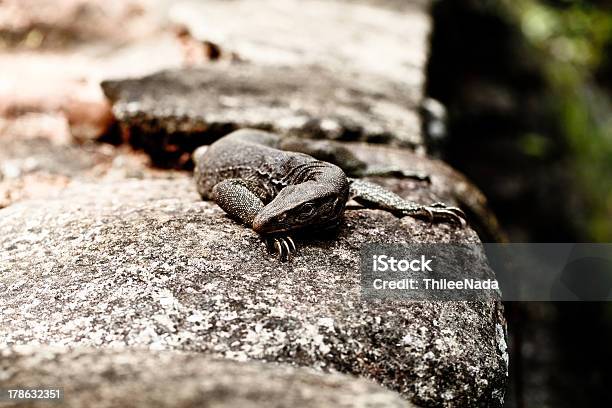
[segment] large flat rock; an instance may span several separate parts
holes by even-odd
[[[350,210],[336,237],[300,242],[300,255],[289,263],[281,263],[265,252],[263,242],[252,231],[231,221],[212,203],[200,201],[190,177],[169,180],[146,179],[93,183],[77,181],[56,198],[22,201],[0,211],[0,345],[44,344],[73,347],[143,347],[152,349],[189,351],[237,360],[264,360],[350,373],[372,379],[419,404],[431,406],[501,406],[507,370],[505,324],[500,305],[495,302],[446,302],[364,301],[360,295],[359,250],[364,243],[379,241],[390,243],[427,242],[479,242],[474,231],[443,225],[434,226],[408,218],[401,220],[378,210]],[[420,186],[410,193],[426,201],[436,194]],[[474,274],[488,274],[486,265],[479,265]]]
[[[157,164],[175,166],[184,164],[195,147],[209,143],[234,130],[246,127],[268,130],[276,133],[343,140],[361,140],[392,143],[401,140],[403,145],[417,145],[420,126],[415,104],[410,95],[410,88],[384,78],[363,74],[340,74],[318,66],[285,67],[218,63],[199,68],[167,71],[138,79],[103,82],[103,89],[113,104],[113,112],[126,131],[131,144],[145,149]]]
[[[104,408],[108,407],[137,408],[151,407],[284,408],[296,407],[311,408],[329,407],[348,408],[410,408],[414,406],[396,394],[368,381],[360,380],[345,375],[320,373],[310,369],[254,363],[240,363],[224,360],[213,360],[191,353],[155,352],[143,350],[104,350],[86,349],[67,352],[61,349],[34,347],[18,347],[16,351],[0,347],[0,388],[21,388],[25,384],[35,384],[39,387],[63,387],[64,398],[61,406],[67,408]],[[1,403],[3,407],[29,407],[41,404]]]

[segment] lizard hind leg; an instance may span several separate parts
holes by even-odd
[[[456,207],[451,207],[441,203],[435,203],[431,205],[422,205],[406,200],[394,193],[376,184],[367,181],[356,179],[350,179],[350,194],[352,199],[367,208],[378,209],[388,211],[400,217],[409,216],[416,218],[429,220],[431,222],[450,222],[455,223],[464,228],[467,224],[465,215],[462,210]]]
[[[212,190],[212,198],[228,215],[242,223],[252,228],[254,218],[264,207],[263,201],[256,192],[258,190],[250,183],[242,179],[228,179],[222,181],[214,186]],[[266,236],[265,239],[268,249],[277,253],[281,261],[289,260],[293,254],[297,251],[296,246],[292,238],[288,236]]]

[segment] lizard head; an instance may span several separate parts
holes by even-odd
[[[269,234],[321,227],[336,223],[342,215],[348,196],[348,187],[343,186],[339,187],[324,183],[319,183],[312,180],[304,183],[288,186],[281,190],[274,200],[264,207],[260,213],[256,216],[253,222],[253,229],[260,234]]]

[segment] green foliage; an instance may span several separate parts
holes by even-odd
[[[551,149],[551,144],[549,139],[540,134],[534,133],[529,133],[523,135],[520,140],[520,145],[524,154],[536,158],[541,158],[546,157]]]
[[[575,0],[548,2],[540,0],[502,0],[507,18],[511,18],[519,27],[542,67],[551,89],[551,99],[558,114],[560,127],[570,151],[568,162],[582,199],[579,207],[581,214],[576,214],[585,238],[594,241],[612,241],[612,97],[596,80],[595,73],[607,64],[612,43],[612,11],[591,2]],[[527,135],[523,143],[526,152],[531,155],[542,154],[544,146],[537,135]]]

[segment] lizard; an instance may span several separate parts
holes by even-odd
[[[381,186],[352,176],[356,175],[385,174],[395,175],[396,170],[383,169],[378,172],[368,171],[366,166],[344,147],[312,143],[309,149],[309,140],[297,140],[254,129],[240,129],[222,137],[208,146],[201,146],[193,152],[194,176],[198,192],[204,200],[212,200],[231,217],[263,236],[270,250],[274,250],[282,261],[288,260],[298,251],[291,234],[306,231],[318,231],[339,226],[347,204],[350,199],[367,208],[386,210],[400,217],[409,216],[437,221],[449,221],[465,226],[465,214],[458,208],[439,203],[423,205],[408,201]],[[428,181],[426,176],[401,171],[401,176]],[[313,156],[325,156],[328,161],[322,160]],[[302,152],[309,150],[312,155]]]

